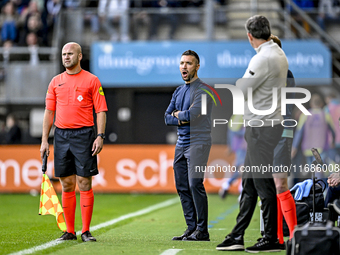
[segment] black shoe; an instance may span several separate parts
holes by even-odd
[[[333,207],[336,212],[336,213],[340,214],[340,200],[336,199],[335,199],[333,203]]]
[[[269,240],[265,238],[260,238],[258,242],[254,245],[245,249],[246,252],[253,253],[258,253],[262,251],[265,252],[279,252],[283,249],[280,248],[280,244],[276,241],[274,242]]]
[[[285,243],[281,244],[278,242],[277,241],[278,248],[281,250],[286,250],[286,244]]]
[[[91,234],[89,231],[85,231],[87,232],[82,233],[81,237],[83,242],[93,241],[97,241],[96,240]]]
[[[58,241],[73,240],[77,240],[77,238],[75,234],[71,233],[65,232],[61,237],[56,240]]]
[[[186,237],[183,238],[183,241],[210,241],[209,237],[209,233],[207,232],[202,232],[198,229],[194,231],[190,236]]]
[[[171,239],[173,240],[182,241],[184,237],[185,238],[188,237],[190,235],[194,232],[194,230],[190,230],[188,229],[180,236],[176,236]]]
[[[231,235],[227,235],[225,239],[221,244],[217,245],[216,249],[218,250],[225,251],[244,251],[244,242],[243,237],[239,240],[235,240]]]
[[[277,240],[276,243],[277,247],[282,250],[286,250],[286,243],[285,242],[282,244],[279,243],[279,240]],[[258,242],[262,241],[263,238],[264,240],[263,236],[262,238],[258,238],[257,240]]]

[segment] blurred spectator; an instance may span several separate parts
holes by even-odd
[[[133,11],[131,19],[132,23],[131,26],[132,40],[138,40],[138,38],[141,32],[143,26],[144,27],[149,28],[150,24],[150,17],[148,13],[144,10],[140,10],[142,11],[134,12]],[[132,0],[131,3],[130,7],[133,8],[147,8],[151,7],[150,1],[136,0]]]
[[[327,105],[325,107],[325,112],[330,114],[331,118],[333,122],[335,134],[335,143],[334,148],[329,148],[328,153],[328,157],[331,162],[327,162],[330,163],[340,163],[340,127],[339,123],[340,109],[340,101],[339,97],[335,96],[338,94],[334,91],[326,97],[326,101]],[[332,140],[331,134],[329,134],[328,141],[330,145]]]
[[[30,32],[32,33],[28,33],[26,37],[26,43],[30,52],[30,65],[36,65],[39,63],[38,48],[39,47],[38,42],[38,38],[36,34],[37,33]]]
[[[327,20],[340,21],[339,12],[340,14],[340,1],[338,0],[320,0],[319,3],[318,14],[317,21],[320,27],[325,30],[325,23]]]
[[[111,36],[110,41],[118,41],[119,39],[124,42],[129,41],[128,28],[129,17],[128,14],[129,4],[129,0],[100,0],[98,7],[98,12],[100,19],[101,24],[107,34]],[[120,33],[118,33],[116,27],[119,23]]]
[[[35,0],[31,0],[27,9],[23,11],[23,12],[20,17],[20,20],[23,28],[22,28],[19,41],[19,45],[26,46],[26,40],[27,34],[32,33],[36,33],[36,34],[38,38],[38,42],[39,44],[43,42],[43,25],[41,13],[38,7],[38,2]]]
[[[18,125],[16,117],[12,114],[9,114],[6,119],[6,128],[7,132],[5,138],[6,144],[17,144],[21,143],[21,130],[19,126]]]
[[[37,8],[41,14],[43,12],[45,8],[46,0],[33,0],[34,1],[36,2],[37,6]],[[31,1],[33,1],[31,0],[29,0]]]
[[[181,6],[184,7],[199,7],[203,5],[204,1],[202,0],[185,0],[181,1]]]
[[[42,42],[43,38],[43,34],[42,30],[43,26],[42,25],[41,17],[39,14],[35,14],[33,15],[32,15],[28,18],[27,25],[25,32],[25,38],[27,38],[27,35],[31,33],[32,33],[36,34],[38,41],[39,46]],[[27,40],[26,41],[27,43]]]
[[[6,45],[12,45],[17,39],[17,28],[18,16],[16,12],[15,8],[12,2],[9,2],[3,6],[0,17],[1,35],[1,39],[2,43],[6,42]]]
[[[230,186],[237,180],[241,177],[241,168],[244,164],[247,148],[247,144],[244,138],[245,131],[245,127],[243,125],[243,115],[234,115],[230,118],[227,134],[227,154],[229,157],[231,153],[235,153],[235,158],[232,166],[236,166],[236,171],[230,171],[230,178],[227,178],[223,183],[219,191],[219,195],[223,200],[225,198],[229,191]],[[241,182],[239,188],[241,194],[242,188]]]
[[[80,7],[81,3],[81,0],[64,0],[63,2],[63,6],[68,9],[78,9],[76,8]]]
[[[302,9],[306,9],[304,10],[310,9],[315,7],[314,0],[293,0],[293,1],[296,5]]]
[[[294,3],[303,10],[305,11],[312,10],[314,7],[315,9],[314,1],[315,0],[293,0]],[[307,33],[310,33],[311,29],[310,30],[310,26],[307,21],[304,20],[298,13],[293,10],[291,12],[291,16],[304,28]],[[297,36],[298,37],[300,37],[295,28],[292,29]]]
[[[325,158],[327,149],[330,147],[334,147],[335,137],[334,127],[333,122],[330,115],[323,110],[323,101],[320,95],[315,93],[316,94],[312,94],[310,102],[310,107],[309,111],[312,115],[307,115],[301,114],[298,123],[293,141],[292,152],[292,159],[297,153],[297,149],[301,145],[302,152],[306,159],[307,164],[311,165],[314,159],[311,148],[316,148],[319,152],[322,158]],[[328,132],[332,132],[332,139],[331,144],[328,144]],[[325,176],[323,176],[316,176],[321,178]]]
[[[30,15],[27,21],[27,31],[30,32],[38,33],[41,29],[42,25],[41,21],[41,17],[37,12],[36,14]]]
[[[98,10],[98,0],[90,0],[86,1],[86,7],[84,15],[84,20],[85,22],[90,21],[92,34],[91,38],[96,41],[99,37],[99,29],[100,27],[99,22],[99,18],[96,11],[95,13],[93,10],[94,9]]]
[[[28,5],[27,8],[23,9],[23,10],[20,15],[20,19],[21,23],[25,24],[27,21],[28,17],[35,14],[40,14],[41,16],[41,12],[38,6],[38,4],[37,0],[31,0]]]
[[[199,13],[190,13],[186,15],[186,21],[191,24],[197,24],[201,23],[202,19],[202,15]],[[181,1],[182,7],[187,7],[192,8],[199,7],[203,6],[204,1],[202,0],[191,0],[187,1]]]
[[[179,7],[181,2],[177,1],[163,0],[159,0],[157,1],[151,1],[151,6],[155,8],[159,8],[157,13],[152,13],[151,16],[151,21],[149,33],[148,38],[150,40],[155,40],[159,39],[158,37],[158,33],[159,27],[162,22],[162,21],[166,21],[170,26],[170,30],[168,35],[168,39],[173,40],[176,30],[178,22],[178,14],[173,13],[169,13],[169,8]]]
[[[29,3],[32,0],[8,0],[7,2],[11,1],[14,4],[18,14],[21,15],[24,10],[28,7]],[[3,1],[1,2],[5,2],[7,1]]]
[[[214,18],[214,22],[217,24],[225,24],[227,20],[226,17],[226,12],[220,8],[221,6],[225,5],[225,0],[215,0],[214,3],[215,1],[214,11],[215,9]]]
[[[43,34],[43,45],[48,46],[50,41],[49,36],[52,35],[53,31],[54,25],[56,22],[62,7],[62,0],[47,0],[46,3],[44,11],[42,14]]]
[[[292,167],[294,167],[297,169],[301,166],[306,164],[305,158],[302,152],[301,146],[301,142],[300,144],[296,149],[294,153],[295,156],[291,158]],[[309,176],[306,176],[304,172],[296,171],[291,171],[291,174],[288,179],[289,185],[287,186],[292,187],[296,184],[296,183],[304,181]],[[300,109],[298,107],[294,107],[292,114],[292,119],[296,120],[297,124],[299,119],[303,113],[302,113]],[[294,129],[294,135],[296,132],[296,126]]]
[[[32,32],[30,33],[28,33],[26,37],[26,43],[28,47],[32,47],[32,46],[36,47],[40,46],[38,44],[38,39],[36,33]]]
[[[62,7],[62,0],[47,0],[46,5],[46,16],[47,24],[49,28],[52,28],[59,14]]]

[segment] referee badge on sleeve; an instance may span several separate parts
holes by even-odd
[[[99,94],[103,96],[104,96],[104,92],[102,86],[99,88]]]

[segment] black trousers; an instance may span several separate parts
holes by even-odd
[[[191,145],[184,147],[176,146],[175,152],[174,165],[173,164],[177,192],[180,198],[186,223],[189,230],[195,230],[197,229],[203,232],[208,232],[208,204],[206,192],[203,184],[204,178],[204,172],[197,172],[196,166],[206,166],[208,159],[211,145]]]
[[[273,241],[277,241],[277,203],[275,183],[272,177],[272,173],[262,166],[272,166],[274,150],[280,139],[282,134],[283,128],[280,124],[273,127],[246,127],[245,138],[247,142],[247,150],[244,167],[242,175],[242,185],[243,189],[241,194],[240,207],[240,211],[237,217],[237,223],[232,231],[232,235],[235,236],[243,235],[250,222],[257,203],[257,197],[259,196],[262,204],[261,209],[263,210],[264,230],[265,237]]]

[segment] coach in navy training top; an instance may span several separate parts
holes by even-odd
[[[205,115],[201,115],[201,98],[202,94],[207,94],[200,88],[207,89],[203,82],[198,78],[193,81],[180,86],[174,91],[170,104],[165,113],[165,123],[168,125],[173,125],[178,126],[178,135],[177,146],[188,146],[191,144],[202,144],[211,143],[211,114]],[[179,110],[177,118],[172,115],[173,110]]]
[[[180,71],[185,84],[178,87],[173,94],[171,101],[165,113],[165,124],[178,126],[178,138],[175,151],[174,163],[173,164],[177,191],[181,201],[187,228],[183,235],[175,237],[171,240],[209,241],[208,224],[208,205],[206,192],[203,184],[204,178],[204,171],[196,171],[195,165],[201,170],[206,168],[211,146],[211,119],[212,101],[210,96],[206,95],[207,106],[206,114],[201,114],[201,102],[202,94],[206,94],[207,86],[198,78],[197,73],[199,69],[199,57],[196,52],[190,50],[183,52],[180,63]]]

